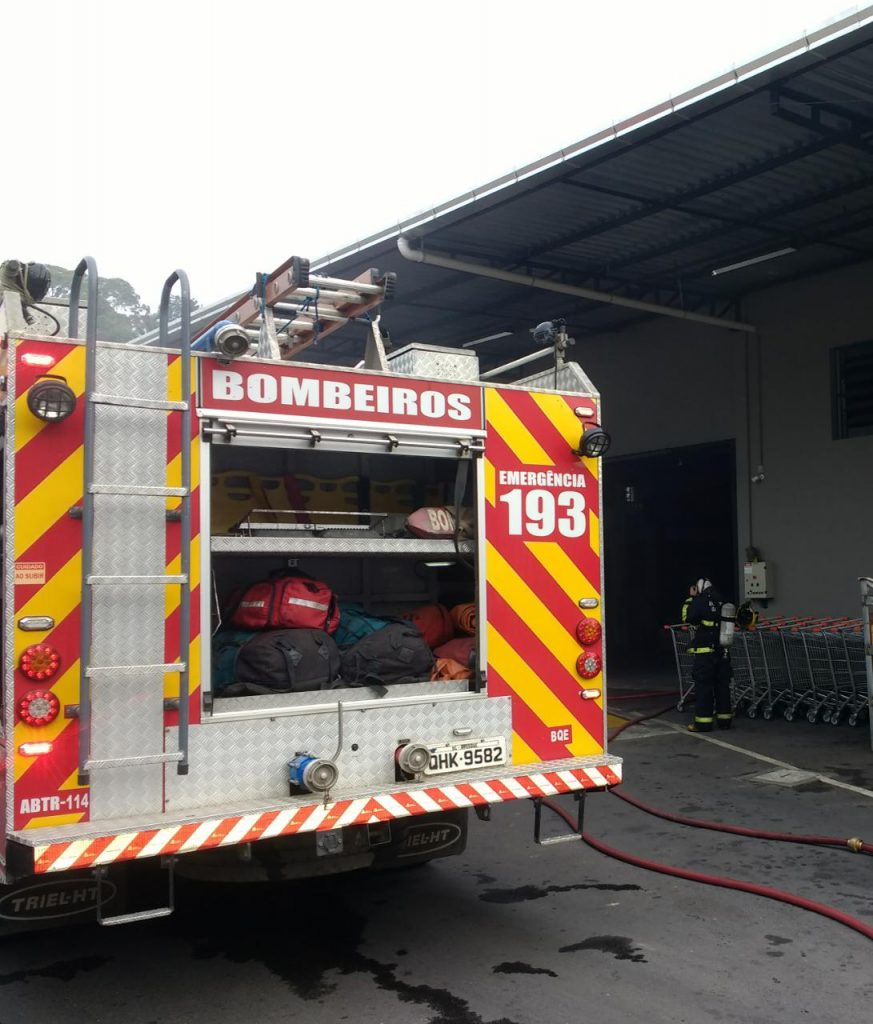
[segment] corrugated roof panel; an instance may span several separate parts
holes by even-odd
[[[677,114],[666,105],[631,120],[618,140],[609,130],[480,190],[417,218],[403,229],[425,242],[425,249],[500,267],[530,267],[532,273],[559,273],[563,280],[596,287],[598,280],[629,283],[642,293],[667,292],[681,279],[683,302],[703,301],[707,295],[734,295],[868,255],[873,240],[873,150],[873,23],[807,51],[801,41],[784,50],[795,55],[782,63],[771,55],[754,64],[763,71],[732,88],[705,89]],[[399,271],[398,298],[384,316],[406,333],[428,326],[448,340],[481,329],[485,334],[502,315],[515,331],[541,309],[576,311],[581,327],[621,325],[635,313],[405,262],[394,247],[395,228],[330,266],[336,274],[352,274],[369,264]],[[790,256],[713,278],[712,269],[786,244],[788,240],[799,250]],[[873,15],[873,7],[844,23],[860,24]]]

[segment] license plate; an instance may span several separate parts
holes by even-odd
[[[433,775],[503,765],[506,761],[506,743],[503,737],[463,741],[433,746],[430,747],[430,762],[424,774]]]

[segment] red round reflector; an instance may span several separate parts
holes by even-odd
[[[50,691],[34,690],[28,692],[18,703],[19,715],[22,721],[29,725],[36,726],[46,725],[55,720],[59,714],[60,706],[58,698]]]
[[[60,658],[58,653],[50,646],[43,644],[29,646],[21,656],[19,667],[28,679],[39,681],[46,680],[54,676],[60,666]]]
[[[600,640],[602,633],[601,625],[598,620],[591,618],[584,618],[578,622],[576,629],[576,634],[578,642],[585,646],[590,646],[596,643]]]
[[[593,678],[600,673],[602,666],[601,659],[596,653],[588,651],[581,654],[577,660],[576,666],[578,674],[587,680]]]

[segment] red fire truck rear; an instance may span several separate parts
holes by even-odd
[[[599,457],[606,441],[597,393],[578,365],[564,359],[567,338],[561,322],[543,325],[554,357],[547,370],[508,385],[480,378],[474,352],[413,343],[387,353],[376,310],[393,293],[393,276],[371,270],[353,281],[318,276],[295,257],[216,317],[192,332],[188,278],[177,270],[165,284],[155,345],[99,341],[97,267],[87,258],[75,270],[68,310],[38,304],[25,275],[5,281],[0,323],[6,367],[3,448],[3,775],[0,779],[0,928],[88,918],[111,924],[168,914],[173,908],[173,875],[242,882],[417,862],[463,851],[470,808],[486,822],[494,804],[572,793],[580,797],[620,782],[621,760],[606,753]],[[336,597],[341,616],[403,622],[420,607],[456,609],[445,621],[473,650],[467,665],[418,672],[416,678],[333,679],[330,686],[297,689],[268,680],[220,681],[216,640],[233,632],[242,594],[287,575],[313,581]],[[366,348],[356,368],[305,361],[307,348],[329,357],[331,332],[365,320]],[[182,320],[169,322],[170,297],[179,287]]]

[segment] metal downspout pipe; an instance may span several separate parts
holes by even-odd
[[[657,315],[661,315],[718,328],[755,334],[757,330],[755,325],[720,317],[710,316],[616,295],[583,287],[568,285],[530,275],[525,275],[460,260],[413,248],[405,237],[401,236],[397,240],[398,251],[408,260],[484,277],[508,283],[541,289],[577,298],[581,298],[628,308]]]

